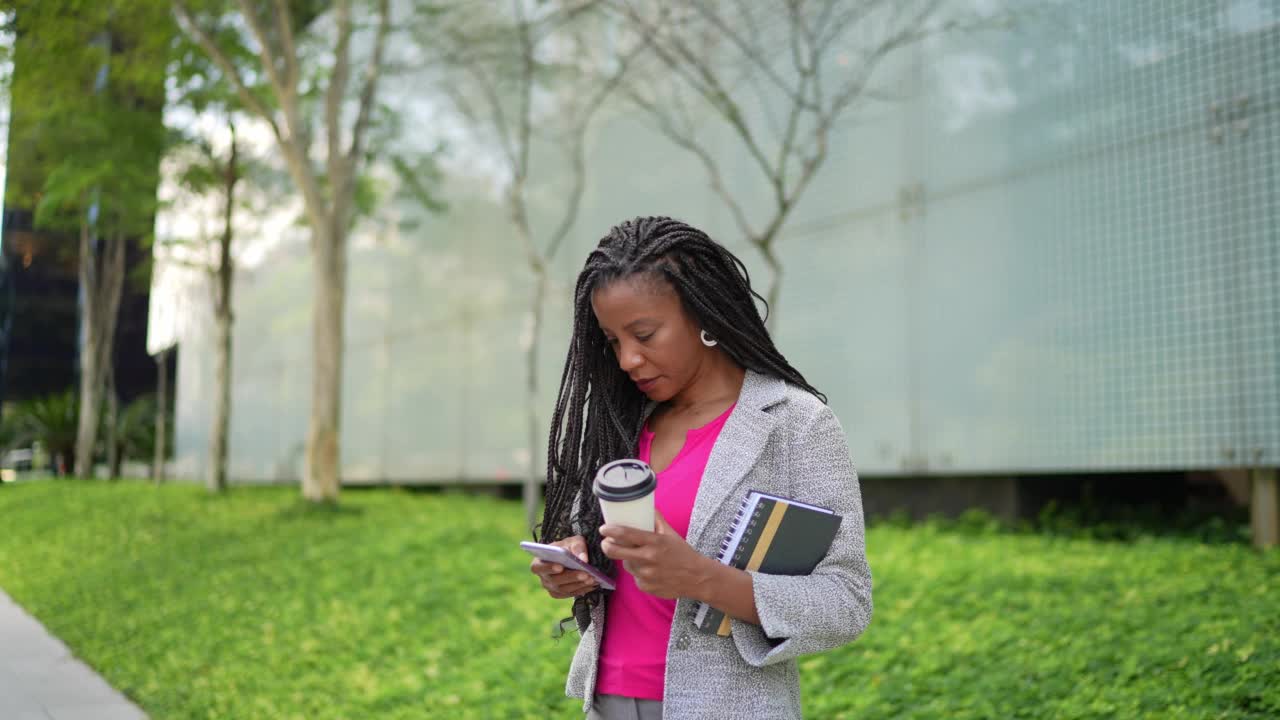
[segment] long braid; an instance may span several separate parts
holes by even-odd
[[[546,504],[542,524],[534,531],[544,543],[581,533],[586,540],[590,563],[611,573],[613,562],[603,554],[598,529],[604,519],[590,487],[596,470],[606,462],[634,455],[642,424],[646,398],[619,368],[595,320],[590,298],[594,291],[619,279],[639,275],[665,279],[678,293],[685,308],[735,362],[747,369],[777,377],[826,400],[778,351],[753,300],[767,301],[751,288],[748,270],[739,259],[700,230],[668,217],[648,217],[627,221],[611,229],[588,258],[575,284],[572,333],[549,433]],[[601,602],[603,589],[575,599],[573,610],[579,627],[587,627],[591,609]]]

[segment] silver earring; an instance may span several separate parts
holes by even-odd
[[[714,347],[719,343],[710,337],[704,329],[700,333],[701,341],[705,346],[710,347]]]

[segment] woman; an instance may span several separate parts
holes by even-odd
[[[800,718],[801,712],[796,657],[850,643],[869,625],[872,605],[859,486],[842,429],[821,395],[778,352],[765,328],[743,263],[701,231],[675,220],[652,216],[615,226],[588,258],[575,288],[573,333],[550,432],[547,499],[540,540],[563,546],[616,578],[617,589],[607,594],[584,574],[535,559],[530,568],[553,598],[571,598],[581,637],[567,683],[567,694],[581,698],[591,718]],[[754,489],[830,508],[844,519],[827,557],[807,576],[782,576],[742,571],[714,559],[744,496]],[[658,475],[654,532],[605,525],[590,486],[598,467],[625,456],[646,460]],[[704,601],[732,617],[730,637],[705,634],[692,625],[698,603]]]

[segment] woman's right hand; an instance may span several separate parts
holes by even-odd
[[[574,597],[588,593],[597,587],[596,581],[587,573],[566,568],[562,565],[545,561],[536,557],[531,564],[531,572],[538,576],[545,590],[555,599],[562,599]],[[588,562],[587,546],[583,537],[578,534],[549,544],[565,548],[584,562]]]

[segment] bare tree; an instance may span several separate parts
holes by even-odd
[[[186,146],[192,156],[180,171],[179,184],[196,198],[206,200],[217,198],[218,230],[210,233],[202,215],[200,236],[194,240],[172,241],[171,256],[180,248],[186,250],[181,258],[168,257],[167,262],[196,269],[207,275],[214,325],[214,411],[209,434],[209,456],[205,479],[208,492],[221,493],[227,488],[228,437],[231,407],[231,369],[233,354],[233,331],[232,291],[235,274],[234,243],[236,232],[237,189],[241,182],[243,170],[234,116],[227,114],[227,148],[224,159],[209,140],[203,138]]]
[[[748,0],[675,0],[655,3],[642,0],[609,0],[608,4],[624,26],[649,41],[657,64],[627,83],[625,93],[673,143],[699,158],[713,191],[730,213],[739,232],[760,254],[772,274],[766,297],[770,308],[769,325],[775,328],[783,271],[777,248],[781,230],[828,156],[831,133],[838,119],[857,102],[879,94],[871,84],[874,73],[894,51],[937,31],[959,26],[959,20],[939,17],[942,0],[789,0],[779,3],[755,3]],[[768,204],[751,203],[729,185],[738,165],[726,167],[726,156],[714,154],[707,143],[708,124],[730,136],[753,173],[768,189]]]
[[[443,34],[419,44],[437,48],[447,74],[442,87],[481,143],[496,145],[507,178],[502,200],[533,282],[529,302],[524,351],[527,424],[527,463],[523,485],[524,509],[530,527],[536,521],[539,498],[538,448],[545,443],[539,420],[539,353],[546,298],[551,285],[550,265],[577,220],[586,183],[586,141],[592,120],[621,81],[639,46],[607,58],[592,30],[602,24],[598,1],[535,3],[513,0],[507,12],[496,5],[463,4],[453,7],[451,16],[431,31]],[[554,206],[535,208],[531,190],[552,175],[534,158],[554,158],[568,169],[567,186]],[[539,208],[554,217],[554,223],[545,227],[532,218]],[[551,152],[534,153],[535,145]]]
[[[221,174],[221,191],[224,207],[222,230],[218,242],[218,259],[212,272],[212,288],[215,328],[215,410],[210,437],[210,465],[206,482],[210,492],[223,492],[227,486],[228,437],[231,405],[231,369],[233,336],[232,293],[235,267],[232,252],[236,187],[240,180],[240,170],[235,122],[228,121],[229,145],[228,156]]]
[[[172,150],[168,159],[179,194],[173,200],[184,208],[184,215],[195,219],[195,237],[170,237],[163,243],[165,264],[195,270],[207,277],[214,330],[214,411],[209,433],[209,457],[205,478],[207,490],[218,494],[228,488],[228,441],[231,416],[234,308],[233,290],[237,267],[237,239],[253,230],[252,219],[266,217],[281,205],[281,172],[258,156],[240,140],[241,128],[252,124],[239,113],[224,104],[200,108],[206,119],[215,120],[212,128],[198,121],[184,131],[187,141]],[[164,413],[157,411],[157,445],[162,444]],[[159,469],[163,456],[157,455],[156,465]],[[162,390],[159,401],[168,402]],[[156,359],[162,364],[165,350]]]
[[[227,41],[225,16],[195,16],[183,0],[172,3],[180,25],[219,67],[246,109],[268,124],[302,199],[311,237],[314,272],[312,403],[302,482],[303,497],[314,502],[337,501],[340,483],[340,414],[347,265],[347,240],[354,215],[356,180],[366,156],[365,139],[374,109],[391,19],[390,0],[376,0],[376,23],[362,81],[351,108],[352,40],[356,30],[351,0],[337,0],[331,14],[335,42],[331,67],[318,69],[309,63],[305,73],[295,34],[312,21],[294,16],[293,3],[283,0],[266,3],[238,0],[238,22],[248,30],[257,60],[249,70],[240,65],[246,46]],[[318,151],[320,162],[313,161],[312,126],[305,107],[309,92],[323,97],[323,118]],[[274,104],[266,103],[251,84],[253,78],[265,78],[265,89]]]

